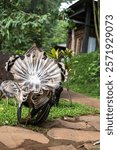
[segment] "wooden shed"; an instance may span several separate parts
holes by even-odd
[[[80,0],[75,3],[76,4],[71,5],[68,9],[69,9],[68,15],[71,20],[75,23],[75,27],[70,28],[68,31],[68,36],[67,47],[73,50],[74,54],[83,53],[88,53],[96,50],[97,45],[97,41],[95,31],[94,23],[93,8],[93,4],[92,0]],[[97,3],[96,0],[95,3]]]

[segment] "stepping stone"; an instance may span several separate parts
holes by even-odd
[[[92,126],[90,125],[85,122],[71,122],[60,120],[58,121],[60,122],[62,126],[73,129],[82,130],[80,129],[85,130],[87,130]]]
[[[73,141],[78,142],[83,142],[94,141],[99,140],[100,136],[100,133],[96,131],[91,131],[77,130],[62,128],[52,128],[54,129],[50,129],[47,134],[48,136],[54,139],[61,139]]]
[[[85,143],[77,147],[78,150],[81,149],[82,149],[85,150],[83,149],[88,150],[92,150],[93,144],[91,143]]]
[[[91,130],[91,128],[92,126],[87,123],[83,121],[84,122],[81,122],[77,121],[79,122],[68,121],[60,119],[56,119],[56,120],[48,122],[43,123],[42,126],[42,127],[49,128],[54,128],[52,127],[57,128],[66,127],[67,128],[81,130],[81,129],[84,130]]]
[[[84,121],[87,122],[97,130],[100,131],[100,117],[96,115],[97,116],[88,115],[86,116],[80,116],[79,119],[80,121]]]
[[[49,141],[49,139],[42,134],[26,129],[18,127],[3,126],[1,127],[0,128],[0,142],[7,146],[9,148],[15,148],[22,144],[25,141],[23,140],[29,139],[43,144],[47,144]]]
[[[49,150],[76,150],[76,148],[72,145],[58,145],[60,146],[48,147]]]
[[[92,150],[100,150],[100,145],[96,145],[94,146],[93,146]]]
[[[77,147],[78,150],[81,149],[85,150],[83,149],[88,150],[100,150],[100,145],[93,145],[93,143],[85,143]]]
[[[85,149],[88,150],[92,150],[93,144],[89,143],[85,143],[84,146]]]
[[[8,150],[7,146],[4,145],[4,144],[0,142],[0,150]]]
[[[97,115],[87,115],[85,116],[80,116],[79,119],[81,121],[92,122],[96,122],[100,121],[100,117]]]

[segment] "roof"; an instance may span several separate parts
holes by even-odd
[[[68,7],[71,8],[72,8],[76,6],[77,5],[79,5],[83,2],[90,1],[88,0],[76,0],[78,1],[73,1],[73,3]],[[99,0],[93,0],[97,2]]]
[[[73,20],[75,22],[80,24],[84,24],[85,22],[86,13],[87,7],[90,7],[91,9],[91,24],[95,24],[92,22],[94,21],[93,18],[94,18],[93,15],[93,7],[92,0],[78,0],[77,2],[70,6],[69,5],[68,11],[69,9],[68,14],[69,18]]]

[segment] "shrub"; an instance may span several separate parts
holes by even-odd
[[[71,65],[71,70],[69,76],[68,85],[69,83],[69,88],[73,90],[74,91],[83,93],[87,95],[89,95],[95,97],[99,97],[99,93],[100,73],[100,56],[99,51],[98,51],[87,54],[82,54],[75,56],[71,59],[72,64]]]

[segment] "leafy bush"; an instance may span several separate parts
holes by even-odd
[[[98,51],[87,54],[82,54],[75,56],[71,59],[72,64],[71,65],[71,70],[69,76],[68,85],[69,83],[69,88],[74,91],[83,93],[87,95],[89,95],[95,97],[99,97],[100,75],[100,55]]]
[[[32,46],[33,43],[37,41],[37,39],[39,43],[41,41],[38,39],[41,35],[41,31],[45,22],[46,25],[48,16],[46,15],[41,16],[41,17],[35,14],[27,13],[26,13],[22,11],[18,12],[20,11],[12,12],[9,16],[7,11],[2,11],[2,14],[0,16],[4,16],[5,17],[1,20],[0,25],[1,29],[0,30],[0,35],[1,39],[4,39],[1,42],[1,49],[4,50],[14,51],[15,49],[19,49],[20,46],[20,49],[26,49]],[[35,40],[36,38],[36,41]]]
[[[72,55],[72,50],[67,48],[65,50],[61,50],[57,49],[57,50],[54,48],[52,48],[51,51],[47,51],[46,53],[49,57],[53,59],[57,62],[59,62],[61,59],[62,57],[62,61],[65,65],[67,69],[71,69],[68,67],[70,67],[71,61],[70,62]]]
[[[61,2],[66,1],[73,1],[71,0],[50,0],[46,1],[42,0],[33,0],[35,1],[29,0],[24,0],[26,1],[20,0],[0,0],[0,50],[10,52],[8,51],[13,52],[18,49],[25,50],[32,46],[32,44],[36,43],[39,47],[43,47],[45,50],[48,49],[52,48],[54,46],[58,43],[62,43],[66,42],[67,34],[67,28],[69,24],[67,21],[63,21],[60,14],[59,9]]]

